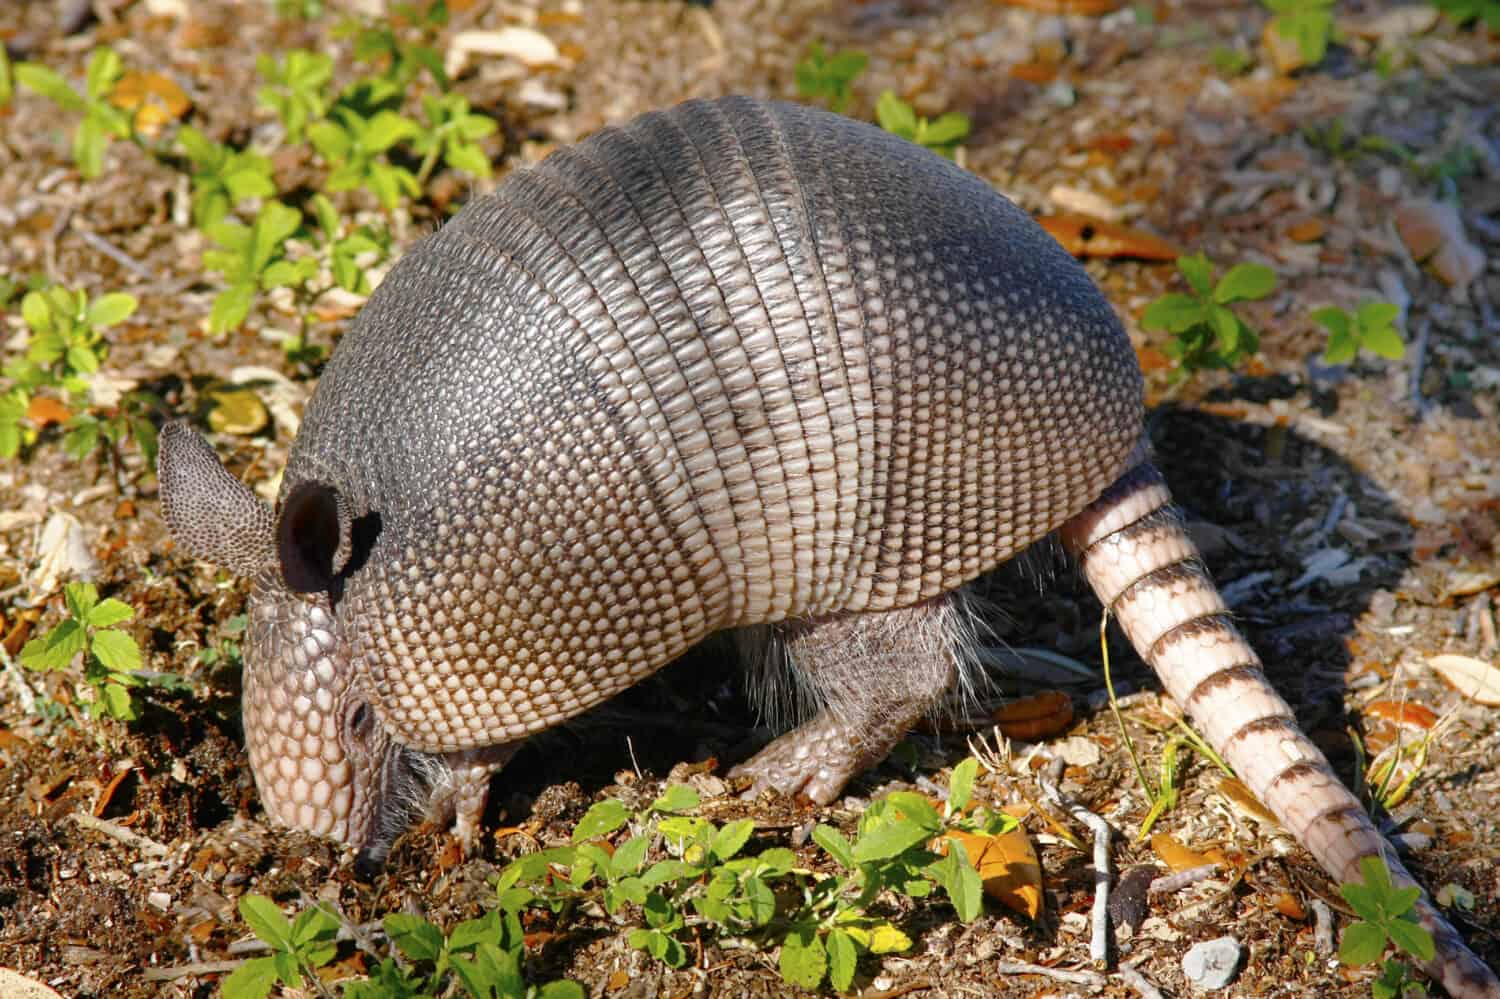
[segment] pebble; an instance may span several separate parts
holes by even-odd
[[[1236,978],[1244,953],[1244,947],[1233,937],[1226,936],[1194,945],[1182,959],[1182,967],[1185,977],[1202,988],[1211,990],[1224,988]]]

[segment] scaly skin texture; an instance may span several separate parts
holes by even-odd
[[[878,760],[968,667],[962,585],[1058,528],[1134,642],[1248,783],[1339,879],[1384,844],[1267,683],[1207,579],[1141,446],[1141,379],[1128,338],[1082,269],[1020,211],[971,174],[875,128],[806,108],[731,98],[644,116],[519,172],[406,255],[377,291],[326,367],[290,456],[274,525],[239,483],[203,465],[206,446],[181,430],[164,437],[162,484],[169,524],[186,549],[256,576],[246,657],[246,731],[258,785],[272,816],[346,841],[377,863],[413,813],[435,805],[472,831],[488,776],[522,740],[614,695],[716,630],[767,626],[815,716],[740,768],[754,784],[831,801],[854,773]],[[1497,995],[1494,979],[1428,907],[1443,948],[1431,969],[1457,994]],[[236,523],[204,526],[225,509]]]

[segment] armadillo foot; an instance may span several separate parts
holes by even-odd
[[[733,769],[730,776],[752,778],[747,798],[771,788],[789,795],[802,794],[823,805],[832,802],[854,775],[881,761],[922,715],[939,703],[958,675],[966,626],[962,593],[953,593],[910,607],[888,612],[842,615],[821,620],[786,622],[775,627],[765,669],[772,685],[794,686],[819,708],[813,718],[770,744],[750,760]]]
[[[429,816],[439,821],[452,820],[452,831],[465,855],[471,855],[478,843],[482,817],[487,801],[491,777],[503,767],[520,747],[519,742],[449,753],[445,758],[449,774],[436,791],[429,807]]]

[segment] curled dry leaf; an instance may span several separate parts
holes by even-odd
[[[1067,214],[1037,218],[1042,227],[1068,251],[1076,256],[1113,257],[1131,257],[1148,260],[1170,261],[1181,255],[1181,249],[1170,241],[1138,228],[1085,215]]]
[[[1251,819],[1269,828],[1279,828],[1280,822],[1242,782],[1235,778],[1224,776],[1219,782],[1218,791],[1242,817]]]
[[[1067,694],[1053,690],[1016,700],[997,708],[992,715],[992,720],[1007,738],[1033,742],[1062,732],[1073,719],[1074,713],[1071,700]]]
[[[560,58],[560,53],[555,43],[545,35],[533,29],[513,26],[496,30],[462,30],[452,37],[445,59],[445,70],[449,76],[457,76],[467,65],[471,56],[483,55],[513,58],[530,68],[556,63]]]
[[[1035,920],[1040,913],[1043,895],[1040,863],[1024,829],[1018,828],[999,836],[955,830],[948,831],[947,837],[961,843],[981,879],[985,893],[1011,909]]]
[[[1461,218],[1456,207],[1451,204],[1427,199],[1405,201],[1397,210],[1395,221],[1398,232],[1414,260],[1426,264],[1447,285],[1464,288],[1482,272],[1486,263],[1485,253],[1467,238]]]
[[[1364,706],[1364,713],[1369,716],[1401,725],[1426,730],[1431,729],[1437,722],[1438,718],[1432,710],[1421,704],[1391,700],[1376,700]]]
[[[30,400],[27,409],[27,418],[40,429],[50,424],[66,424],[72,417],[72,413],[65,405],[57,400],[44,396],[36,396]]]
[[[1221,850],[1214,849],[1204,852],[1193,850],[1185,846],[1169,833],[1160,832],[1152,835],[1151,844],[1153,851],[1172,871],[1182,871],[1215,864],[1224,867],[1230,866],[1228,859]]]
[[[1482,660],[1457,654],[1442,654],[1427,658],[1428,665],[1440,674],[1463,695],[1481,704],[1489,706],[1500,706],[1500,668]]]
[[[134,112],[134,128],[148,138],[156,138],[166,125],[181,118],[191,108],[191,101],[181,87],[170,78],[160,73],[143,71],[129,71],[121,77],[110,96],[110,102],[122,110]]]
[[[1059,184],[1052,187],[1048,193],[1049,201],[1065,212],[1088,216],[1113,222],[1119,219],[1119,211],[1116,205],[1107,198],[1097,193],[1079,188]]]

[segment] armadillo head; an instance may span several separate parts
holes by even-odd
[[[337,568],[348,561],[347,545],[329,545],[318,539],[348,537],[347,522],[331,489],[293,489],[276,514],[221,465],[211,447],[185,423],[171,423],[162,430],[158,463],[161,505],[173,538],[186,551],[254,580],[244,656],[243,721],[252,769],[265,810],[281,823],[341,841],[359,851],[363,864],[379,863],[434,780],[433,758],[398,745],[389,738],[351,660],[349,637],[335,610],[340,588]]]

